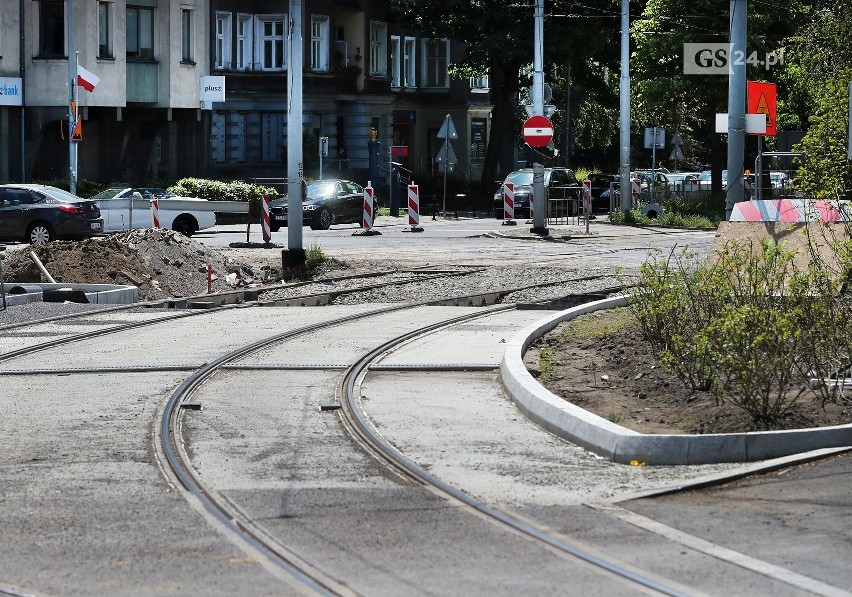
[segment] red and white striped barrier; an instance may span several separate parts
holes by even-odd
[[[504,216],[504,220],[514,220],[514,184],[508,182],[503,185],[503,196]]]
[[[587,178],[582,181],[583,189],[582,195],[583,199],[583,209],[586,216],[590,215],[592,211],[592,202],[591,183],[590,179]]]
[[[365,232],[370,230],[372,228],[374,220],[374,190],[369,180],[367,185],[364,189],[363,197],[364,197],[363,205],[362,228]]]
[[[530,189],[529,200],[529,218],[530,220],[534,220],[534,193],[533,189]]]
[[[632,199],[634,206],[640,202],[641,186],[641,181],[638,179],[632,179],[631,182],[631,189]]]
[[[270,207],[270,198],[268,194],[264,194],[262,197],[262,231],[264,243],[269,243],[271,239]]]
[[[407,186],[408,210],[408,221],[411,226],[411,232],[423,231],[421,227],[419,227],[420,219],[420,215],[419,186],[413,183],[413,182]]]
[[[153,223],[153,227],[156,229],[160,228],[159,209],[159,200],[155,198],[151,200],[151,210]]]
[[[852,220],[849,201],[843,200],[838,201],[799,199],[777,199],[773,200],[754,200],[735,203],[729,221],[758,222],[785,222],[789,223],[800,222],[822,221],[829,222],[848,221]]]

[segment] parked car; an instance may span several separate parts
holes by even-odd
[[[592,207],[593,211],[601,210],[608,211],[610,206],[610,200],[609,200],[611,184],[620,185],[620,175],[616,174],[611,174],[595,173],[588,176],[591,183],[592,203]]]
[[[308,225],[315,230],[327,230],[332,224],[349,223],[360,223],[363,215],[364,195],[364,187],[352,181],[336,179],[324,179],[307,182],[302,205],[303,213],[303,225]],[[275,200],[270,203],[270,228],[273,232],[288,224],[288,195]]]
[[[684,172],[680,173],[667,173],[666,175],[670,191],[678,193],[686,193],[700,190],[699,175],[701,173],[695,172]]]
[[[494,214],[497,219],[503,219],[504,215],[503,198],[503,188],[506,183],[512,183],[514,192],[514,217],[530,217],[530,198],[533,188],[533,168],[525,168],[511,172],[506,178],[494,194]],[[573,170],[565,168],[544,168],[544,180],[545,192],[550,196],[557,191],[552,190],[558,188],[577,187],[564,192],[574,197],[579,197],[579,184]]]
[[[103,223],[98,205],[95,201],[84,199],[56,187],[33,184],[8,184],[0,186],[0,241],[20,241],[32,244],[44,244],[55,239],[76,240],[102,233]]]
[[[205,208],[206,199],[177,196],[161,188],[153,188],[113,186],[95,195],[91,199],[98,202],[104,219],[104,232],[118,232],[130,229],[149,228],[153,225],[150,200],[155,198],[159,199],[158,211],[160,227],[171,229],[190,237],[197,231],[215,227],[215,213]],[[132,200],[134,193],[139,193],[142,197]]]

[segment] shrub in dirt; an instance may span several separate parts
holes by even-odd
[[[640,279],[631,297],[631,308],[646,338],[653,343],[666,367],[694,388],[705,386],[720,400],[731,403],[749,415],[756,426],[767,430],[786,415],[804,393],[811,391],[809,377],[827,379],[840,363],[850,363],[849,342],[835,342],[852,331],[847,317],[841,316],[832,278],[816,264],[803,271],[794,267],[794,253],[772,243],[730,242],[709,264],[700,265],[688,255],[649,260],[640,272]],[[831,398],[834,390],[830,385],[819,388],[823,401]]]

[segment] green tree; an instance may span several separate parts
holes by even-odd
[[[676,129],[697,141],[695,160],[701,162],[709,160],[719,172],[723,159],[721,136],[715,132],[715,113],[727,112],[728,78],[720,75],[684,75],[684,43],[727,43],[729,39],[729,3],[716,0],[649,0],[642,11],[642,16],[633,23],[631,28],[636,50],[631,55],[632,99],[632,117],[636,122]],[[799,0],[792,0],[771,10],[766,10],[767,1],[755,0],[749,3],[747,57],[753,54],[755,61],[764,60],[767,54],[784,55],[784,40],[795,32],[802,15],[809,13],[809,8]],[[751,80],[774,82],[781,71],[777,64],[775,69],[751,63],[747,69],[747,78]],[[720,177],[713,184],[720,190]]]
[[[519,3],[512,0],[392,0],[392,6],[396,20],[402,25],[436,38],[448,38],[464,42],[466,53],[451,67],[451,74],[458,78],[488,74],[492,100],[491,129],[482,178],[483,184],[490,184],[497,176],[496,170],[501,146],[505,143],[518,143],[521,120],[525,115],[518,105],[518,97],[523,87],[531,83],[531,65],[534,57],[533,6],[529,3]],[[554,102],[564,107],[565,92],[563,83],[568,65],[574,64],[572,81],[585,89],[590,97],[607,97],[605,64],[592,62],[592,56],[612,54],[611,41],[613,27],[618,27],[617,20],[610,18],[576,18],[579,10],[589,10],[596,16],[612,17],[613,0],[590,0],[582,5],[564,0],[549,1],[545,17],[544,46],[545,77],[554,89]],[[589,134],[582,138],[589,143],[598,141],[590,131],[613,131],[612,111],[588,109],[580,106],[581,121]]]

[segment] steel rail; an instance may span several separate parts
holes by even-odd
[[[346,371],[338,387],[338,396],[347,425],[357,438],[395,470],[436,490],[445,496],[479,512],[490,519],[561,552],[571,555],[629,581],[665,595],[686,597],[686,593],[621,566],[545,532],[511,514],[480,501],[438,478],[404,455],[387,441],[375,430],[357,404],[355,386],[359,377],[366,372],[372,362],[392,348],[418,337],[426,335],[440,329],[515,308],[515,305],[502,305],[471,314],[467,314],[422,327],[384,343],[363,356]]]
[[[250,301],[242,303],[223,305],[206,309],[169,313],[155,319],[121,324],[52,340],[0,354],[0,363],[40,351],[101,336],[149,326],[183,318],[204,315],[227,309],[244,308],[265,304],[258,301]],[[444,303],[450,301],[473,303],[473,299],[484,297],[483,300],[493,297],[500,299],[513,293],[534,288],[553,286],[561,284],[591,280],[610,276],[602,274],[535,284],[506,289],[500,289],[484,292],[423,301],[424,304]],[[396,285],[424,281],[439,277],[444,277],[448,274],[441,273],[435,276],[426,276],[404,281],[396,280],[385,285]],[[364,286],[334,292],[340,294],[354,294],[364,291]],[[93,311],[83,314],[77,313],[69,315],[68,319],[83,315],[92,315]],[[372,284],[366,288],[370,290],[383,286]],[[63,319],[63,315],[49,320]],[[29,326],[40,322],[28,322]],[[298,296],[287,300],[298,300]],[[0,327],[0,333],[6,328]],[[603,290],[599,292],[608,292],[611,290]]]

